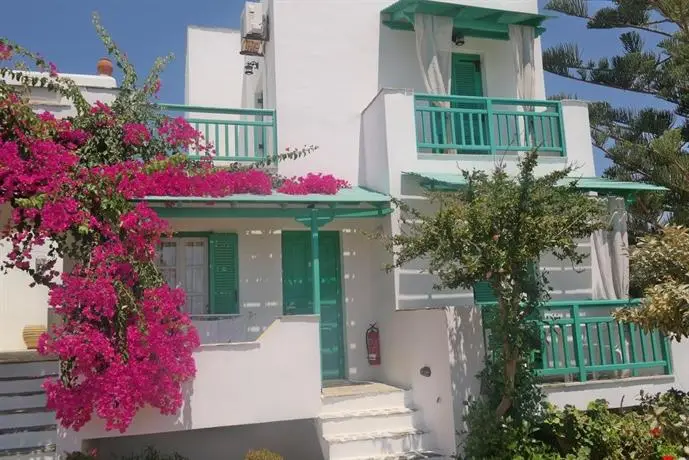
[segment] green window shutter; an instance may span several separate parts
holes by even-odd
[[[209,286],[210,314],[239,314],[238,295],[238,240],[236,234],[210,234],[209,239]]]
[[[481,74],[480,59],[477,57],[458,54],[453,55],[452,82],[451,92],[453,95],[468,96],[483,96],[482,79]]]
[[[475,283],[473,288],[474,296],[474,300],[476,304],[483,303],[493,303],[497,302],[497,298],[493,289],[489,281],[486,280]]]

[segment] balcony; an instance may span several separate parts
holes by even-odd
[[[557,156],[565,156],[564,129],[561,103],[557,101],[539,101],[498,98],[455,96],[440,96],[417,93],[414,97],[417,142],[417,151],[422,154],[471,154],[488,155],[507,154],[530,150],[538,150],[542,155]]]
[[[538,328],[540,349],[532,355],[537,373],[542,379],[544,391],[551,402],[559,405],[572,404],[584,408],[589,401],[599,398],[607,399],[613,405],[631,406],[635,404],[640,391],[657,392],[668,390],[674,382],[671,343],[660,331],[644,332],[634,325],[617,322],[610,314],[617,308],[640,305],[640,299],[627,300],[600,300],[558,301],[548,302],[535,321]],[[483,307],[483,316],[489,315],[494,307],[487,305]],[[486,337],[491,333],[487,329]]]
[[[218,163],[241,162],[257,162],[275,158],[277,154],[277,122],[275,110],[265,109],[239,109],[195,106],[171,104],[159,104],[164,112],[171,117],[183,116],[190,124],[204,136],[205,141],[210,143],[215,147],[214,161]],[[191,149],[188,153],[191,158],[198,159],[206,154]]]
[[[419,193],[407,187],[401,177],[406,173],[431,174],[478,170],[492,172],[497,162],[504,163],[507,174],[517,174],[519,153],[536,148],[540,154],[536,174],[543,175],[563,168],[569,163],[577,165],[576,176],[595,177],[595,172],[587,104],[581,101],[524,100],[505,98],[451,96],[433,96],[408,90],[382,89],[363,111],[361,117],[360,184],[395,196]]]

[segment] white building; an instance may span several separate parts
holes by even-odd
[[[316,144],[320,148],[309,157],[277,164],[278,173],[290,176],[322,171],[347,180],[354,186],[333,196],[229,196],[208,207],[208,199],[175,199],[179,205],[170,208],[151,200],[178,233],[176,239],[163,247],[161,264],[171,282],[183,284],[204,345],[195,353],[198,371],[179,416],[165,417],[152,410],[141,411],[126,434],[104,431],[102,422],[94,421],[78,432],[60,432],[59,450],[96,447],[103,455],[128,453],[149,445],[201,460],[241,458],[248,449],[267,447],[291,459],[356,459],[456,453],[463,425],[464,401],[480,392],[475,376],[483,367],[484,339],[481,310],[474,304],[487,299],[481,285],[473,291],[436,292],[421,262],[387,274],[383,268],[392,258],[369,233],[400,229],[388,197],[395,196],[422,208],[421,190],[430,186],[461,187],[460,169],[490,169],[501,159],[515,172],[517,153],[539,147],[541,173],[575,162],[581,190],[630,198],[640,185],[606,181],[595,177],[586,103],[546,101],[539,37],[548,19],[538,13],[536,0],[365,0],[270,0],[248,5],[243,31],[194,27],[188,29],[186,105],[167,108],[183,113],[217,146],[217,162],[260,160],[291,147]],[[605,261],[621,252],[594,239],[580,243],[593,254],[583,267],[570,267],[544,256],[540,267],[551,272],[553,307],[544,318],[541,369],[551,401],[581,405],[600,396],[614,405],[631,405],[641,389],[655,393],[673,387],[689,389],[689,369],[671,355],[681,353],[680,346],[611,321],[610,310],[625,303]],[[379,328],[381,363],[370,365],[365,333],[373,323]],[[262,56],[243,56],[239,51],[262,48]],[[624,225],[609,237],[623,239]]]

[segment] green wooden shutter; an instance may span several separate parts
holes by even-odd
[[[452,83],[451,93],[454,95],[467,96],[483,96],[482,79],[481,75],[480,58],[477,56],[469,55],[453,54]]]
[[[471,55],[453,54],[452,71],[451,94],[458,96],[464,96],[483,97],[483,90],[480,60],[479,56]],[[471,150],[471,147],[484,147],[489,144],[487,120],[486,116],[476,113],[466,113],[462,114],[456,113],[454,122],[455,128],[455,138],[459,144]],[[464,102],[454,102],[451,107],[472,110],[485,110],[485,104],[481,102],[476,103]]]
[[[210,314],[239,314],[238,301],[238,261],[237,234],[211,234],[209,238],[209,282]]]
[[[474,291],[474,300],[476,304],[483,303],[492,303],[497,302],[497,298],[493,289],[489,281],[481,281],[474,284],[473,293]]]

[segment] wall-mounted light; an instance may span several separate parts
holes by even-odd
[[[465,39],[464,34],[459,31],[453,30],[452,37],[452,42],[457,46],[463,46],[465,43]]]
[[[250,61],[245,64],[244,73],[247,75],[251,75],[254,73],[254,69],[258,70],[259,66],[259,65],[258,61]]]

